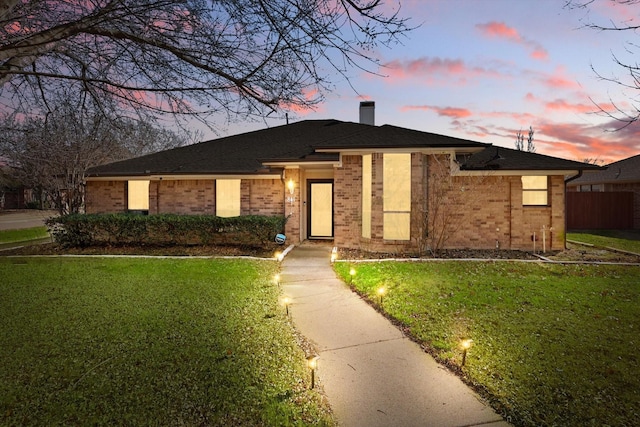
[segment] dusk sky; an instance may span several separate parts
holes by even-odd
[[[357,93],[344,81],[337,81],[335,89],[315,111],[290,112],[290,121],[331,118],[357,122],[359,101],[371,100],[376,102],[376,125],[388,124],[484,142],[512,148],[519,129],[526,136],[530,125],[535,131],[534,142],[538,153],[578,160],[594,158],[607,163],[640,153],[640,124],[632,125],[618,132],[610,131],[623,125],[597,113],[595,102],[608,109],[612,99],[619,107],[630,108],[629,98],[640,99],[640,91],[622,90],[621,86],[599,80],[592,67],[604,76],[628,79],[628,72],[613,63],[613,55],[634,64],[636,59],[627,50],[629,42],[640,43],[640,34],[624,32],[601,32],[583,27],[585,22],[622,23],[640,19],[640,5],[628,6],[614,5],[610,0],[596,0],[589,11],[564,8],[565,0],[402,0],[401,15],[411,17],[411,25],[422,25],[392,49],[381,48],[374,54],[384,66],[378,71],[387,77],[372,76],[353,69],[351,83]],[[227,126],[222,136],[283,124],[283,119],[269,119],[264,122],[238,123]],[[217,137],[205,133],[205,139]]]

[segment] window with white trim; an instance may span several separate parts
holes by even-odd
[[[548,206],[548,176],[522,176],[523,204],[525,206]]]
[[[385,153],[383,159],[383,238],[387,240],[410,240],[410,235],[411,187],[411,154],[407,153]]]
[[[240,215],[240,197],[241,199],[240,189],[241,179],[218,179],[216,182],[216,200],[215,204],[216,208],[216,216],[223,217],[234,217]]]

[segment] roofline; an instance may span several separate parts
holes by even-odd
[[[640,179],[624,179],[622,180],[602,180],[586,181],[588,180],[582,181],[576,181],[572,182],[571,186],[589,185],[612,184],[636,184],[640,182]]]
[[[341,164],[340,160],[320,161],[314,160],[306,161],[298,159],[289,161],[285,160],[268,161],[262,162],[266,166],[272,166],[289,168],[301,166],[340,166]]]
[[[565,170],[560,169],[538,170],[527,169],[515,170],[500,170],[488,169],[484,170],[480,169],[475,169],[473,170],[452,170],[452,175],[457,176],[543,176],[560,175],[564,176],[579,173],[579,170],[575,169]]]
[[[170,174],[129,175],[109,176],[89,176],[85,178],[85,181],[118,181],[141,180],[159,181],[162,180],[204,180],[227,179],[280,179],[282,175],[282,171],[280,171],[269,174],[206,174],[186,174],[182,175]]]
[[[434,154],[449,154],[452,152],[456,152],[472,153],[479,152],[488,147],[485,146],[460,146],[454,147],[450,146],[432,147],[409,146],[403,147],[392,146],[380,147],[363,146],[358,148],[315,148],[315,151],[319,153],[335,153],[355,155],[378,153],[411,153]],[[459,149],[464,148],[464,150]]]

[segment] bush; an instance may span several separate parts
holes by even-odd
[[[107,244],[119,245],[128,244],[172,245],[221,245],[262,246],[273,240],[276,234],[281,232],[287,220],[285,216],[245,216],[226,218],[209,215],[186,215],[164,214],[146,216],[127,214],[71,214],[49,219],[46,222],[55,241],[65,247],[83,247]]]

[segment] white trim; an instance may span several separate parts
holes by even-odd
[[[262,164],[266,166],[277,167],[282,167],[286,169],[296,169],[305,168],[308,166],[333,166],[339,163],[338,161],[312,161],[308,162],[292,161],[282,161],[278,162],[263,162]]]
[[[315,151],[319,153],[332,153],[339,152],[341,156],[345,154],[352,155],[374,154],[379,153],[410,153],[433,154],[467,153],[476,153],[488,147],[462,147],[458,148],[450,147],[435,148],[415,147],[393,148],[374,148],[344,149],[316,149]]]
[[[565,176],[578,173],[578,170],[501,170],[468,170],[462,171],[457,168],[451,171],[452,176],[524,176],[555,176],[560,175]]]
[[[143,180],[158,181],[165,180],[169,181],[182,180],[205,180],[228,179],[281,179],[281,173],[273,174],[239,175],[227,174],[222,174],[182,175],[163,175],[165,174],[151,175],[125,176],[109,176],[87,177],[84,179],[87,181],[122,181]]]

